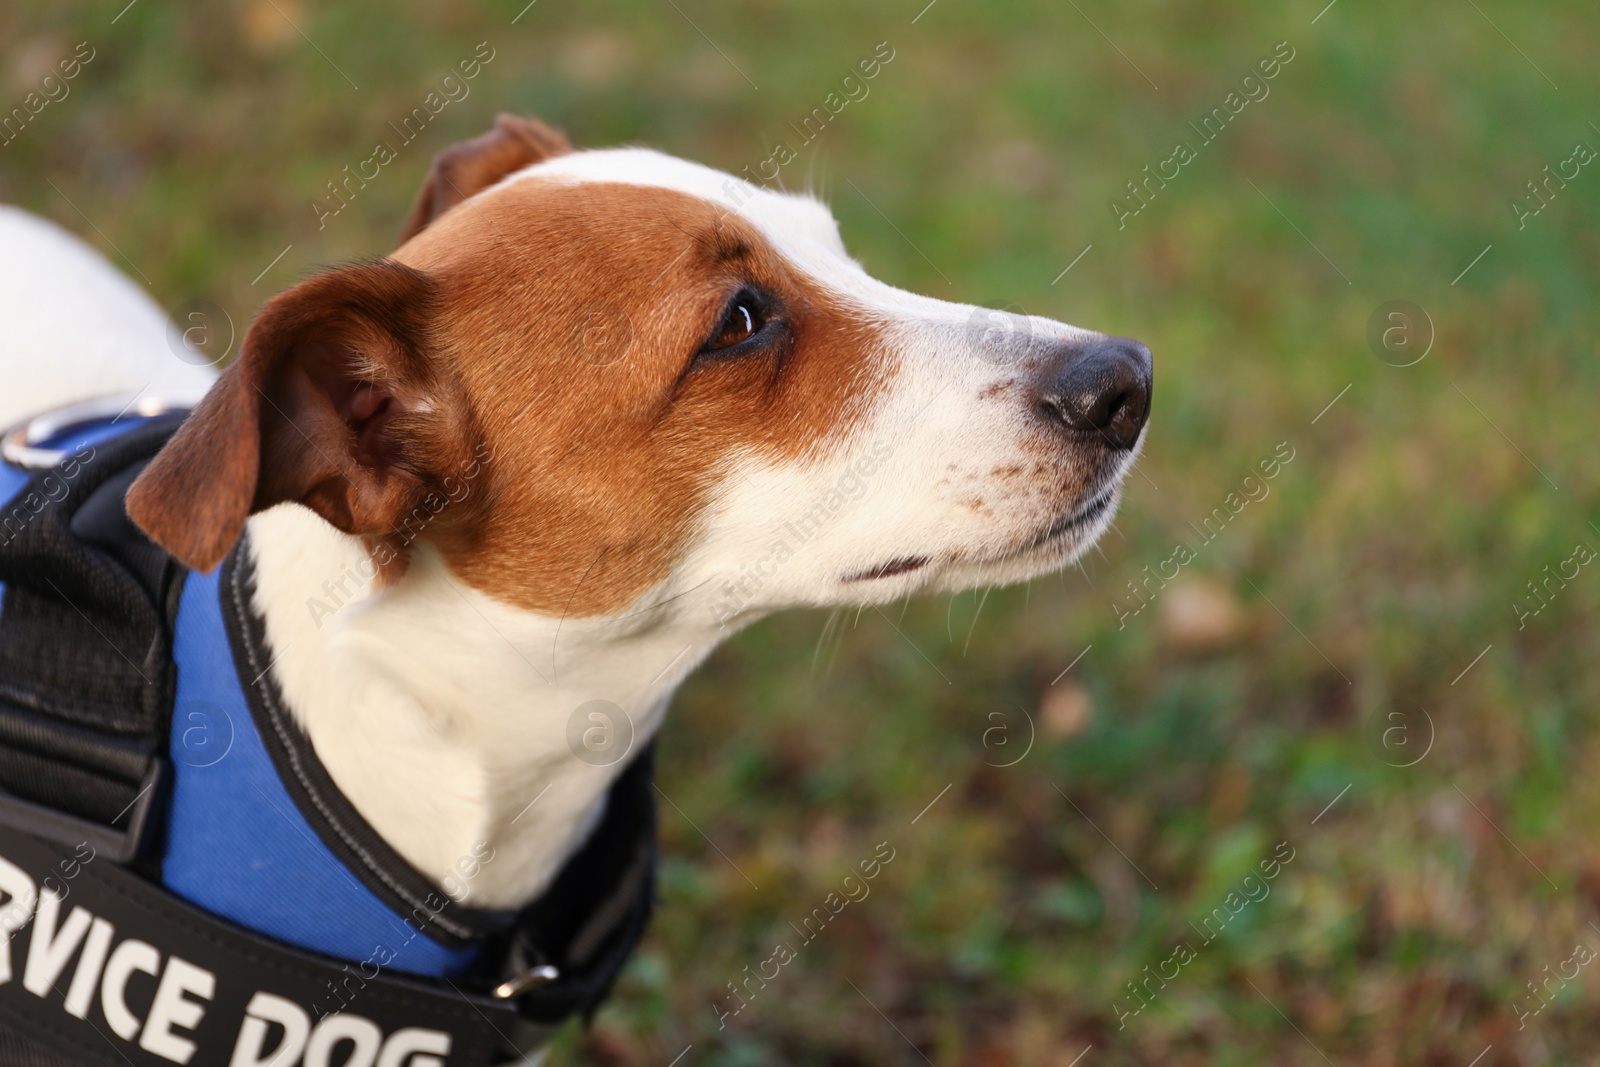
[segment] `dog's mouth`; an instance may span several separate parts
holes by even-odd
[[[1022,543],[982,562],[990,564],[1003,564],[1013,562],[1041,550],[1054,551],[1064,542],[1090,528],[1109,512],[1117,504],[1120,479],[1113,479],[1099,489],[1085,502],[1057,519]]]
[[[874,580],[906,574],[923,568],[931,562],[930,556],[910,556],[896,558],[872,568],[846,575],[841,581],[847,584]]]
[[[1001,559],[1010,559],[1053,544],[1096,523],[1117,502],[1118,482],[1112,481],[1095,492],[1090,499],[1054,521],[1019,546],[1004,553]],[[840,581],[846,585],[900,576],[923,569],[933,562],[932,557],[916,555],[894,558],[876,566],[845,575]]]
[[[1074,510],[1057,519],[1023,545],[1019,551],[1026,551],[1043,546],[1062,537],[1091,525],[1106,513],[1116,500],[1118,484],[1113,482],[1103,487],[1086,502]]]

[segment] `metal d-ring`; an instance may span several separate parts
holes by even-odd
[[[85,424],[109,418],[114,422],[130,412],[141,418],[157,416],[172,410],[174,406],[157,397],[142,397],[136,393],[110,396],[82,402],[57,409],[29,420],[5,433],[0,439],[0,458],[16,466],[28,469],[46,469],[54,467],[67,457],[67,450],[42,447],[40,443]]]
[[[539,965],[527,969],[506,980],[494,988],[493,994],[496,998],[506,1000],[518,998],[533,989],[559,978],[561,973],[558,968],[548,965]]]

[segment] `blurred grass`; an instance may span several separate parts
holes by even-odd
[[[1075,571],[1034,585],[833,618],[800,613],[768,620],[726,646],[685,688],[663,739],[665,885],[654,933],[591,1032],[567,1034],[556,1061],[634,1064],[738,1064],[1469,1064],[1594,1063],[1596,980],[1585,973],[1520,1031],[1513,1005],[1583,942],[1600,947],[1596,660],[1600,573],[1588,567],[1521,631],[1512,603],[1578,544],[1600,545],[1594,453],[1600,168],[1586,167],[1520,232],[1507,202],[1581,140],[1597,146],[1593,9],[1581,3],[1271,4],[1255,0],[1187,4],[945,0],[913,3],[647,2],[320,5],[303,0],[110,3],[0,8],[4,106],[12,107],[83,39],[97,56],[0,156],[0,198],[56,219],[147,278],[164,306],[209,298],[244,326],[255,305],[318,265],[387,251],[434,151],[485,130],[500,109],[542,115],[585,145],[643,142],[733,171],[754,163],[882,40],[896,57],[783,176],[830,197],[852,250],[881,278],[944,298],[1020,307],[1149,342],[1159,361],[1153,432],[1115,533]],[[483,40],[496,52],[483,74],[321,231],[310,203]],[[1122,231],[1106,205],[1285,39],[1296,58]],[[1111,604],[1285,440],[1297,457],[1148,609],[1119,630]],[[722,1030],[712,1006],[883,840],[897,851],[878,879]],[[1152,968],[1282,840],[1297,851],[1276,882],[1120,1031],[1114,1005]],[[1428,358],[1403,370],[1376,360],[1364,340],[1372,310],[1393,298],[1422,304],[1438,331]],[[1215,630],[1205,642],[1184,629],[1177,608],[1198,604]]]

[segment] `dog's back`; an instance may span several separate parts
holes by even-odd
[[[54,224],[0,204],[0,429],[32,415],[91,398],[140,393],[179,403],[195,403],[216,376],[212,368],[177,357],[175,335],[164,314],[143,289],[120,273],[95,250]]]

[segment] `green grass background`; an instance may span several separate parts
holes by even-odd
[[[1059,580],[836,617],[799,613],[767,620],[731,642],[682,690],[662,742],[664,883],[655,929],[591,1031],[565,1034],[555,1063],[681,1064],[1461,1064],[1580,1064],[1600,1061],[1593,967],[1520,1026],[1515,1008],[1582,943],[1600,949],[1596,641],[1600,567],[1589,565],[1520,631],[1513,602],[1581,543],[1600,547],[1596,444],[1600,165],[1588,165],[1519,231],[1508,201],[1581,142],[1600,147],[1592,5],[1474,0],[1404,3],[951,0],[872,3],[694,0],[324,4],[306,0],[96,2],[0,7],[0,104],[10,109],[82,40],[97,56],[0,156],[0,197],[57,220],[144,277],[165,307],[214,300],[242,327],[258,303],[319,265],[387,252],[434,151],[485,130],[501,109],[541,115],[587,146],[643,142],[733,171],[756,162],[882,41],[896,57],[783,176],[829,197],[852,249],[878,277],[939,297],[1027,309],[1148,342],[1159,368],[1152,431],[1115,532]],[[1120,231],[1107,204],[1283,40],[1297,53],[1270,88]],[[480,77],[342,213],[319,231],[311,202],[482,41],[496,50]],[[1120,629],[1111,604],[1285,440],[1297,457],[1148,610]],[[724,1029],[711,1006],[884,840],[896,859]],[[1296,851],[1272,885],[1120,1031],[1113,1003],[1173,950],[1281,840]],[[1374,358],[1365,338],[1372,310],[1395,298],[1424,306],[1437,334],[1423,362],[1399,369]],[[1205,651],[1183,638],[1171,607],[1208,589],[1225,632]]]

